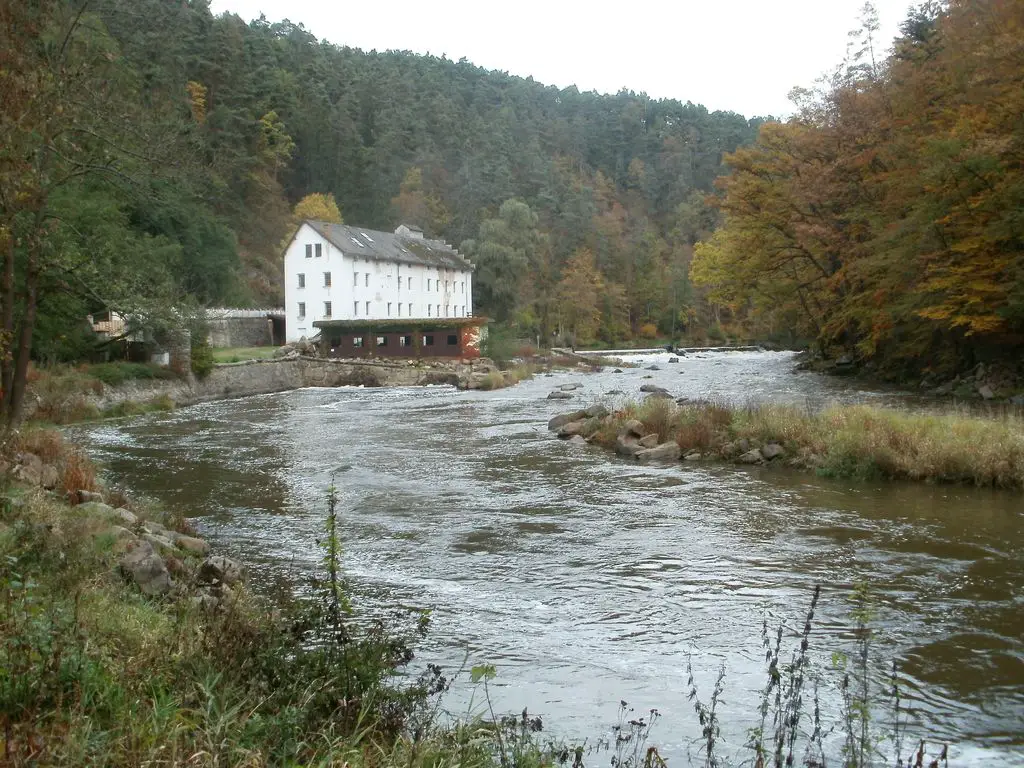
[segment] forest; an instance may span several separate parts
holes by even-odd
[[[845,60],[814,89],[793,91],[797,113],[785,123],[625,91],[612,95],[558,88],[463,62],[397,51],[369,53],[315,39],[301,24],[212,15],[207,0],[0,0],[0,237],[4,412],[21,397],[28,364],[83,360],[94,346],[85,316],[113,308],[159,328],[173,324],[189,307],[281,305],[281,243],[310,211],[380,230],[411,222],[457,246],[477,264],[475,307],[517,338],[615,344],[638,339],[759,340],[795,346],[810,343],[825,356],[847,356],[902,375],[933,368],[955,371],[983,359],[1021,357],[1024,305],[1022,141],[1024,137],[1024,2],[1020,0],[929,1],[909,13],[890,55],[868,4]]]
[[[1019,366],[1024,354],[1024,3],[1019,0],[952,0],[947,4],[928,2],[909,13],[890,56],[882,59],[876,21],[869,9],[847,62],[816,90],[797,94],[798,114],[788,122],[762,124],[756,142],[727,156],[715,199],[724,225],[697,247],[691,275],[713,303],[756,336],[778,327],[792,329],[832,357],[847,356],[896,379],[943,379],[982,363]]]

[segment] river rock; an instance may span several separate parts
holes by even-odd
[[[741,463],[753,464],[762,462],[764,459],[759,449],[752,449],[740,455],[736,460]]]
[[[653,448],[641,450],[634,455],[642,463],[647,463],[653,461],[664,461],[679,460],[681,453],[680,446],[674,441],[668,441]]]
[[[659,371],[661,370],[659,366],[655,365],[649,365],[651,366],[647,366],[645,370],[654,371]]]
[[[100,501],[91,501],[85,503],[79,504],[75,509],[78,514],[88,516],[101,518],[105,520],[110,519],[118,518],[113,507]]]
[[[702,455],[698,452],[692,451],[688,453],[683,457],[685,461],[698,461],[702,459]]]
[[[548,394],[547,399],[553,400],[560,399],[571,399],[575,396],[569,392],[557,390]]]
[[[644,449],[656,448],[659,443],[659,438],[656,432],[643,437],[638,440],[639,445]]]
[[[212,556],[205,559],[199,568],[198,575],[199,581],[205,583],[219,582],[229,585],[234,584],[242,579],[243,571],[241,564],[229,558],[222,556]]]
[[[571,422],[580,420],[584,418],[588,415],[586,411],[577,411],[571,413],[558,415],[549,420],[548,425],[549,430],[554,431]]]
[[[151,534],[163,536],[167,536],[167,530],[165,526],[155,521],[150,520],[146,520],[141,523],[143,530]]]
[[[606,395],[611,396],[615,396],[624,394],[623,391],[614,389],[605,393]]]
[[[556,434],[559,438],[566,439],[581,434],[586,420],[580,419],[563,425],[558,429]]]
[[[643,393],[668,392],[665,388],[658,385],[652,384],[643,384],[638,390]]]
[[[585,413],[587,417],[601,419],[609,415],[609,410],[602,404],[594,404],[586,409]]]
[[[586,444],[586,439],[582,435],[578,434],[571,437],[569,441],[570,443],[579,445],[580,444]]]
[[[616,438],[615,449],[615,453],[626,456],[634,456],[640,451],[645,449],[639,443],[636,437],[630,434],[621,434]]]
[[[784,456],[786,452],[782,446],[776,443],[768,443],[760,448],[760,452],[764,459],[769,461]]]
[[[643,423],[635,419],[630,419],[623,424],[620,430],[620,435],[633,435],[637,437],[643,437],[646,433],[646,429],[643,424]]]
[[[138,539],[130,544],[125,553],[119,560],[119,568],[135,582],[143,593],[152,596],[162,595],[171,591],[173,584],[169,573],[164,562],[154,549],[149,541]]]
[[[176,534],[173,538],[174,543],[178,548],[190,553],[198,555],[207,555],[210,550],[210,546],[208,542],[202,539],[181,534]]]
[[[613,373],[620,373],[624,372],[621,370],[623,369],[617,368],[613,370]]]
[[[645,399],[661,399],[674,400],[673,396],[668,392],[664,390],[660,390],[649,393]]]
[[[679,358],[677,357],[670,357],[668,361],[670,364],[679,362]]]
[[[558,388],[562,391],[570,392],[582,387],[582,385],[578,383],[569,383],[567,384],[563,384]]]
[[[142,538],[147,541],[162,552],[169,552],[175,550],[175,543],[168,537],[147,532],[142,534]]]
[[[117,508],[113,510],[113,515],[127,525],[133,526],[138,523],[138,519],[136,515],[129,510],[124,508]]]

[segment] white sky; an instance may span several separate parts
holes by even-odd
[[[658,98],[675,98],[746,115],[787,114],[793,110],[786,94],[795,86],[811,87],[818,76],[838,64],[845,54],[849,31],[858,27],[862,0],[632,0],[582,2],[578,0],[518,0],[501,3],[470,0],[212,0],[214,13],[233,12],[248,21],[264,13],[270,22],[286,19],[302,24],[319,39],[366,50],[403,50],[466,59],[477,65],[535,79],[545,84],[613,93],[624,87]],[[879,39],[887,49],[912,0],[874,0],[881,24]]]

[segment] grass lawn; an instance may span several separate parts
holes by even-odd
[[[215,363],[230,363],[256,359],[267,359],[271,358],[278,347],[270,346],[264,346],[260,347],[218,348],[212,349]]]

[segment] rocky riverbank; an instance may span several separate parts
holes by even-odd
[[[987,418],[956,413],[923,413],[864,406],[834,406],[818,412],[768,405],[740,408],[709,402],[677,402],[655,385],[643,385],[649,393],[644,401],[611,412],[601,404],[553,417],[547,425],[560,438],[594,443],[641,462],[728,462],[747,465],[780,464],[835,477],[898,479],[1016,489],[1024,489],[1024,419],[1011,413]]]

